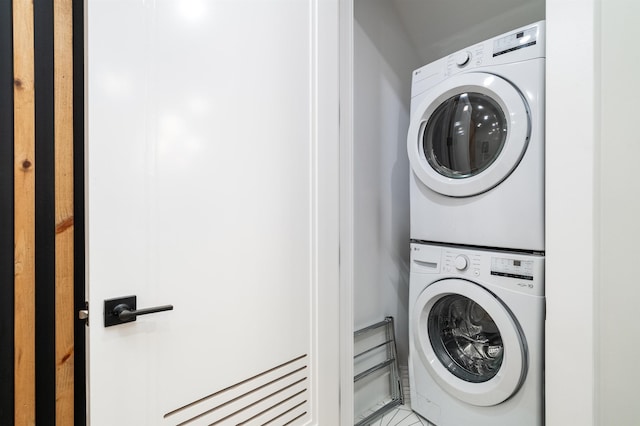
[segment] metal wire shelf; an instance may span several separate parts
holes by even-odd
[[[393,317],[388,316],[382,321],[354,332],[354,346],[357,353],[354,357],[354,384],[358,384],[357,389],[364,394],[374,394],[376,400],[366,399],[371,402],[371,407],[367,407],[359,413],[354,421],[354,426],[366,426],[390,410],[404,403],[404,399],[397,357]],[[383,383],[385,392],[380,391],[380,383]]]

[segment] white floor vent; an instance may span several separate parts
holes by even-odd
[[[165,425],[181,426],[185,425],[192,426],[208,425],[225,426],[237,425],[256,426],[260,425],[277,426],[291,425],[308,418],[309,409],[308,404],[309,372],[307,355],[303,355],[282,364],[172,411],[164,415]]]

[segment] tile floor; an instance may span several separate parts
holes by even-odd
[[[386,414],[382,417],[369,424],[372,426],[429,426],[432,424],[415,414],[407,405],[402,405]]]

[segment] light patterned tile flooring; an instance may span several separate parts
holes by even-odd
[[[382,417],[370,424],[372,426],[429,426],[431,424],[414,413],[410,408],[405,405],[403,405],[389,412]]]

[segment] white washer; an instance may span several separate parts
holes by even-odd
[[[437,426],[458,426],[463,425],[486,426],[542,426],[544,417],[543,378],[545,301],[544,296],[544,257],[540,255],[413,243],[411,249],[410,294],[410,340],[409,363],[411,402],[412,409]]]
[[[544,81],[545,55],[544,20],[467,48],[414,71],[412,81],[411,115],[407,147],[412,171],[410,187],[411,213],[411,238],[418,241],[452,243],[489,247],[544,251]]]

